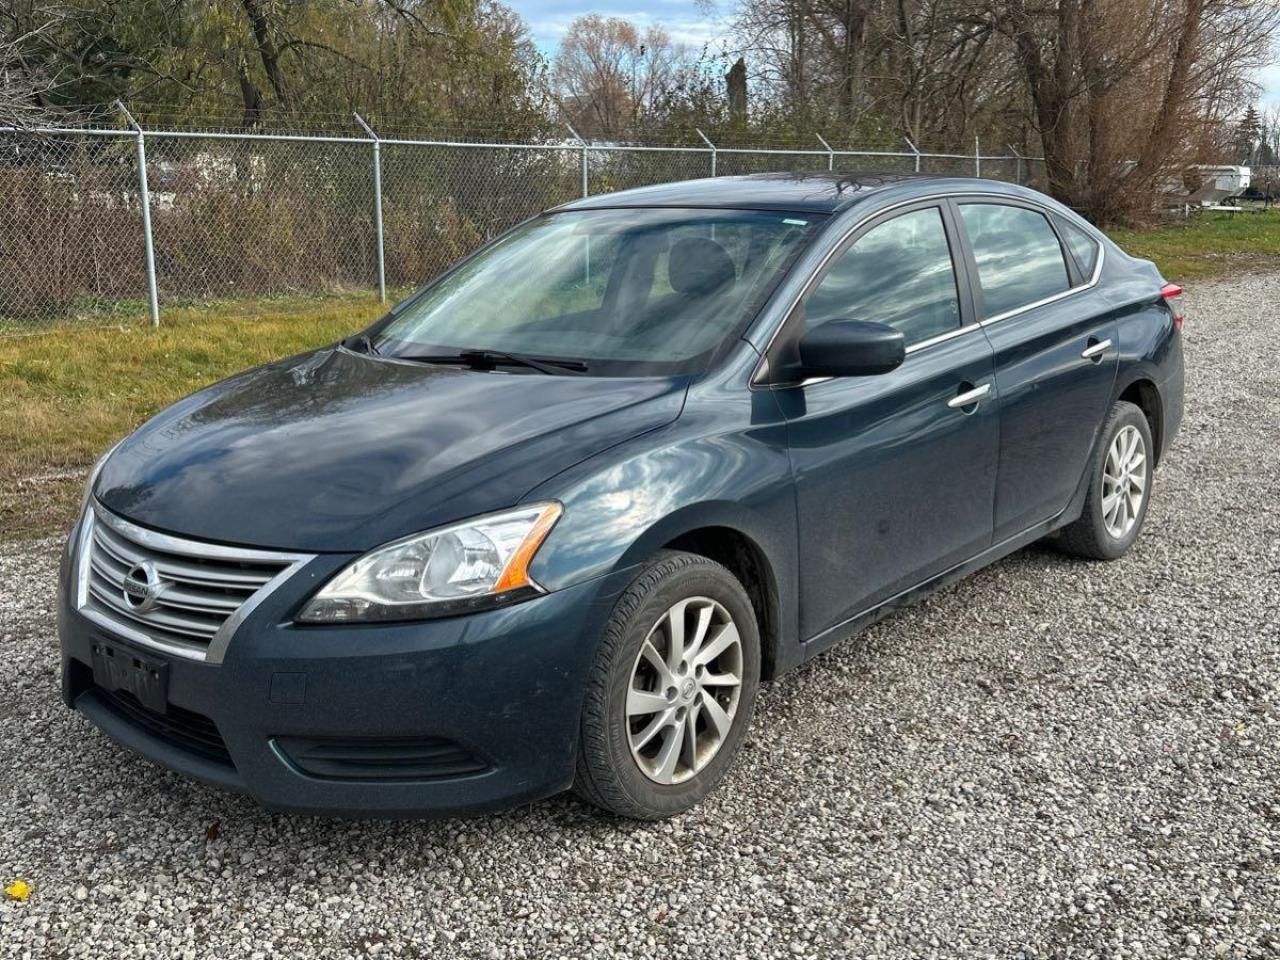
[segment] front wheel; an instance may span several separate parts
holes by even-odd
[[[760,639],[753,608],[741,584],[726,568],[706,558],[688,553],[663,552],[635,578],[618,602],[605,631],[590,680],[581,726],[575,789],[584,799],[616,814],[639,819],[657,819],[677,814],[695,805],[718,784],[731,764],[752,715],[760,667]]]
[[[1147,511],[1153,480],[1153,444],[1149,425],[1141,409],[1132,403],[1119,401],[1112,406],[1091,462],[1090,485],[1081,517],[1062,529],[1057,545],[1067,552],[1088,558],[1111,560],[1123,556],[1137,539]]]

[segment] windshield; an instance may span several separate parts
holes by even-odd
[[[618,208],[548,214],[522,225],[424,289],[372,332],[373,346],[383,356],[441,359],[468,351],[492,351],[532,358],[581,361],[591,375],[676,374],[702,369],[719,346],[743,331],[823,219],[820,215],[762,211]]]

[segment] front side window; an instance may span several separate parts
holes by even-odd
[[[841,256],[805,301],[805,322],[810,328],[836,318],[882,322],[903,332],[908,345],[954,330],[960,326],[960,308],[952,259],[940,210],[933,206],[901,215],[869,229]]]
[[[1025,208],[993,203],[960,204],[961,215],[972,247],[988,317],[999,315],[1069,290],[1070,283],[1061,246],[1049,222],[1041,213]]]
[[[582,361],[593,376],[671,374],[699,370],[714,351],[745,328],[801,250],[821,228],[823,215],[762,211],[618,208],[554,213],[529,222],[483,250],[401,307],[390,321],[375,332],[374,344],[380,354],[407,358],[458,354],[463,351],[493,351],[545,359]]]

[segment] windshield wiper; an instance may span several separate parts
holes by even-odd
[[[562,370],[577,372],[586,372],[589,366],[581,360],[549,358],[540,358],[500,351],[486,350],[464,350],[459,355],[464,361],[479,365],[493,365],[503,363],[527,366],[545,373],[554,374]]]
[[[462,350],[459,354],[402,356],[397,359],[427,363],[460,364],[479,369],[492,369],[499,365],[510,365],[525,366],[550,375],[558,375],[565,371],[580,373],[588,371],[588,366],[585,362],[578,360],[533,357],[492,350],[476,350]]]

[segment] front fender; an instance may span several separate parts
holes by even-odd
[[[562,589],[590,578],[639,565],[673,540],[702,528],[730,528],[755,543],[764,556],[777,589],[779,638],[795,639],[798,574],[794,489],[784,424],[772,394],[763,390],[742,396],[742,416],[725,417],[724,408],[699,412],[689,406],[677,422],[605,452],[549,480],[528,494],[527,500],[558,499],[564,506],[563,516],[531,564],[530,575],[548,590]],[[781,660],[790,644],[779,643]]]

